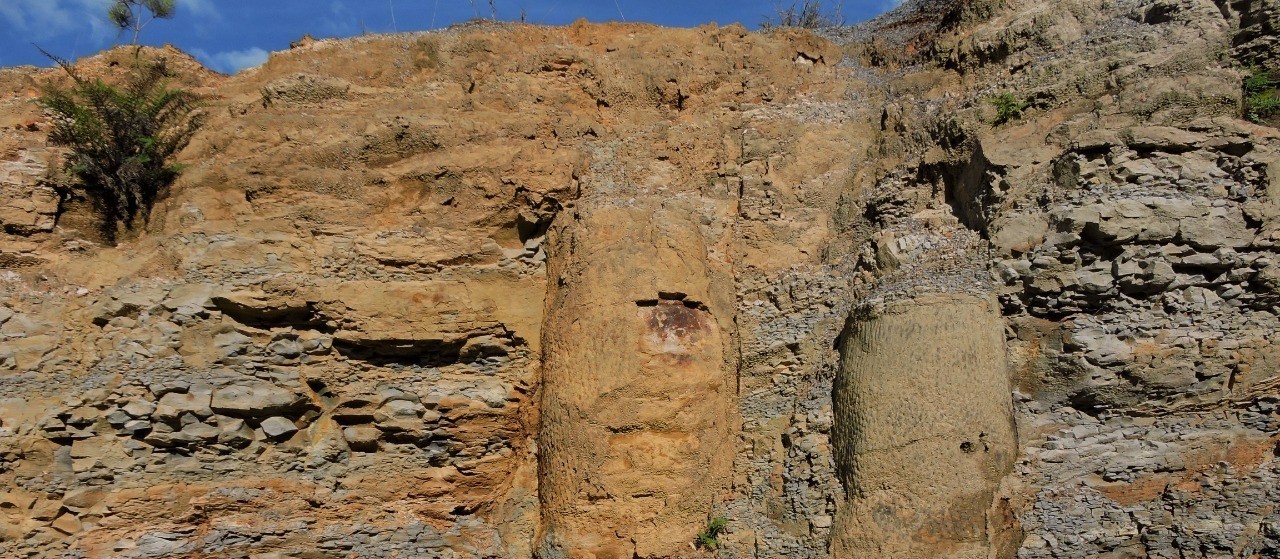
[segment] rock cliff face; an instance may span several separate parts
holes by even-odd
[[[322,41],[275,54],[263,68],[227,78],[204,71],[179,52],[163,50],[176,78],[210,96],[208,123],[180,158],[188,167],[142,229],[109,247],[96,237],[92,205],[57,193],[59,151],[45,142],[49,122],[29,100],[50,71],[0,69],[0,557],[332,559],[354,557],[613,559],[709,556],[775,558],[1278,558],[1280,553],[1280,131],[1241,119],[1243,66],[1280,69],[1280,5],[1272,0],[921,0],[853,29],[751,33],[739,26],[666,29],[640,25],[474,25],[437,33]],[[1001,123],[990,100],[1001,93],[1029,103],[1021,116]],[[698,533],[717,517],[728,521],[717,550],[695,548]],[[109,52],[80,62],[87,72],[113,73]]]

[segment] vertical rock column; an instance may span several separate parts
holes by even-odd
[[[841,340],[841,363],[833,393],[836,424],[834,433],[837,467],[849,499],[839,512],[833,529],[832,556],[838,559],[940,558],[974,559],[1005,556],[1002,531],[990,527],[1001,523],[991,517],[994,493],[1001,478],[1009,471],[1017,448],[1012,416],[1011,391],[1006,369],[1003,323],[992,303],[975,297],[938,295],[890,304],[886,308],[856,312]]]
[[[625,559],[669,556],[685,552],[707,520],[713,500],[730,480],[734,447],[731,424],[735,408],[734,364],[728,351],[733,290],[728,275],[712,261],[695,211],[668,199],[663,208],[615,207],[573,210],[573,219],[552,230],[549,270],[552,283],[544,337],[544,377],[539,453],[542,530],[536,550],[541,559]]]

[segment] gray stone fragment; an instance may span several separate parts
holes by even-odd
[[[106,418],[109,424],[113,426],[120,427],[134,418],[122,410],[116,409],[107,414]]]
[[[1206,135],[1176,128],[1163,126],[1132,127],[1126,131],[1126,143],[1131,147],[1139,149],[1173,151],[1179,152],[1192,149],[1206,140]]]
[[[179,324],[184,323],[205,313],[206,309],[212,306],[211,297],[216,287],[205,284],[183,284],[172,289],[162,303],[165,308],[172,311]]]
[[[1257,274],[1255,280],[1259,287],[1272,294],[1280,294],[1280,264],[1273,263],[1262,268]]]
[[[267,347],[267,352],[287,358],[295,358],[301,355],[303,350],[302,345],[297,339],[291,338],[282,338],[272,341]]]
[[[254,431],[242,419],[223,416],[218,416],[218,442],[234,448],[242,448],[252,443],[254,438]]]
[[[261,381],[253,381],[249,383],[220,388],[213,392],[210,408],[221,414],[238,417],[261,417],[283,414],[301,406],[306,401],[303,397],[291,391]]]
[[[1077,281],[1081,289],[1087,293],[1103,293],[1112,288],[1113,277],[1111,273],[1107,271],[1097,270],[1079,270],[1076,275]]]
[[[132,551],[132,556],[151,558],[172,557],[193,549],[195,544],[187,541],[184,535],[170,532],[151,532],[143,535],[137,539],[136,544]]]
[[[141,312],[142,308],[136,304],[129,303],[113,298],[98,305],[94,310],[92,321],[97,326],[105,326],[114,319],[124,317],[135,317]]]
[[[203,441],[209,441],[213,440],[219,436],[219,432],[218,428],[212,426],[202,422],[196,422],[183,427],[182,433]]]
[[[405,400],[390,400],[383,404],[375,414],[375,421],[380,422],[399,419],[418,419],[425,411],[425,407],[418,403]]]
[[[135,436],[149,432],[152,428],[152,425],[149,421],[138,419],[127,421],[120,429],[121,433],[131,436]]]
[[[142,440],[154,446],[165,447],[178,446],[198,442],[200,439],[194,435],[180,431],[176,431],[173,427],[163,423],[152,424],[152,430]]]
[[[146,418],[151,416],[156,410],[156,406],[154,403],[140,399],[136,399],[130,401],[120,408],[134,418]]]
[[[267,419],[262,422],[261,427],[265,435],[272,439],[282,439],[287,437],[298,431],[296,425],[291,421],[283,417],[275,416]]]
[[[213,340],[214,344],[218,351],[220,357],[227,357],[244,354],[252,344],[251,338],[235,331],[231,331],[216,335]]]
[[[332,338],[329,336],[317,334],[313,332],[305,332],[300,338],[300,342],[302,346],[302,350],[308,354],[324,354],[329,352],[332,348]]]
[[[209,387],[201,386],[192,386],[187,393],[172,392],[164,395],[160,400],[153,415],[163,421],[175,421],[184,413],[191,413],[199,417],[209,417],[214,413],[210,406],[212,391]]]

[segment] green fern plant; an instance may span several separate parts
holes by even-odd
[[[69,86],[53,81],[44,84],[36,102],[51,115],[52,124],[49,139],[53,144],[69,148],[64,169],[78,181],[71,190],[82,190],[103,214],[102,233],[112,243],[119,225],[131,230],[138,218],[147,218],[158,196],[180,174],[181,168],[171,159],[186,146],[205,118],[200,111],[201,97],[191,91],[168,87],[165,64],[144,61],[137,55],[119,85],[81,75],[70,62],[45,52],[72,79]]]
[[[1251,66],[1244,69],[1247,73],[1244,82],[1244,117],[1255,123],[1261,123],[1280,112],[1280,94],[1277,90],[1280,80],[1274,79],[1272,74],[1266,70]]]
[[[1019,119],[1023,116],[1023,112],[1030,107],[1030,103],[1020,98],[1009,92],[1005,92],[990,98],[989,102],[993,105],[996,110],[996,117],[994,124],[999,125]]]
[[[706,528],[698,534],[696,543],[699,548],[710,550],[715,550],[720,548],[721,544],[718,538],[723,533],[727,526],[729,521],[726,517],[721,516],[713,518],[709,521]]]

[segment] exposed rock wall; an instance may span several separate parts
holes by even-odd
[[[1242,64],[1275,67],[1274,0],[962,1],[921,0],[853,29],[751,33],[738,26],[673,30],[640,25],[474,25],[443,32],[314,42],[274,56],[264,68],[229,77],[213,75],[174,50],[147,52],[167,58],[175,79],[210,96],[210,121],[180,158],[188,167],[143,228],[106,247],[95,234],[93,206],[61,189],[45,116],[29,101],[50,71],[3,69],[0,97],[0,557],[238,558],[983,557],[1270,557],[1280,553],[1280,358],[1274,334],[1280,330],[1280,132],[1240,119]],[[1021,115],[1000,124],[990,99],[1005,92],[1028,104]],[[721,516],[728,522],[715,550],[696,548],[696,535]],[[80,64],[96,76],[118,72],[110,52]]]

